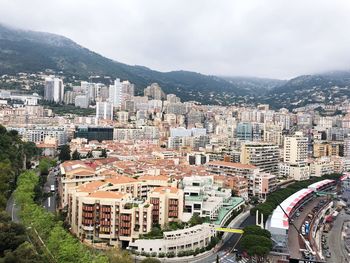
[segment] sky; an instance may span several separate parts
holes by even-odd
[[[350,70],[350,0],[344,0],[59,0],[0,0],[0,23],[26,29],[49,32],[64,35],[87,48],[117,61],[133,65],[142,65],[159,71],[188,70],[213,75],[240,76],[251,76],[286,79],[301,75],[336,70]]]

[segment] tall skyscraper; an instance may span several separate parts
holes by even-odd
[[[64,98],[64,87],[62,79],[56,78],[52,78],[50,77],[45,79],[44,95],[44,99],[50,101],[57,102],[62,102]]]
[[[285,167],[288,167],[289,174],[287,173],[288,176],[293,178],[296,180],[304,180],[308,179],[310,175],[309,168],[306,163],[308,156],[308,138],[303,136],[303,132],[296,132],[294,136],[285,137],[284,142],[284,154],[283,158]]]
[[[96,105],[96,118],[99,119],[103,119],[112,120],[113,118],[113,104],[109,102],[97,102]]]
[[[121,80],[117,78],[114,82],[114,85],[111,85],[109,89],[109,96],[110,102],[112,102],[114,107],[121,108],[121,107],[126,100],[131,98],[134,94],[134,84],[132,84],[128,81],[119,82]]]
[[[308,138],[303,136],[302,132],[296,132],[294,136],[291,136],[285,137],[284,142],[284,162],[286,163],[293,164],[297,164],[304,163],[308,157],[307,154]]]

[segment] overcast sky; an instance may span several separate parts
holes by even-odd
[[[241,76],[255,76],[277,78],[289,78],[294,76],[331,70],[350,69],[350,0],[212,0],[134,0],[55,0],[0,0],[0,22],[23,28],[61,34],[88,48],[112,59],[129,64],[143,65],[161,71],[166,71],[184,69],[208,74]]]

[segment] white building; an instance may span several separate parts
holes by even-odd
[[[44,95],[44,99],[49,101],[58,102],[62,102],[64,98],[64,87],[62,79],[56,78],[46,78],[45,80]]]
[[[97,102],[96,105],[96,118],[99,119],[113,120],[113,104],[109,102]]]
[[[134,84],[132,84],[128,81],[119,82],[121,80],[117,78],[114,82],[114,85],[111,85],[109,89],[109,98],[111,102],[112,102],[114,107],[121,108],[121,107],[127,99],[130,99],[133,95],[134,97]]]
[[[77,95],[75,98],[75,107],[86,108],[90,107],[89,106],[89,99],[88,95]]]
[[[285,137],[284,142],[284,152],[283,156],[284,160],[284,164],[279,166],[282,173],[282,167],[284,171],[280,176],[288,176],[293,178],[296,180],[306,180],[310,177],[309,168],[306,163],[308,155],[307,149],[308,147],[308,141],[307,137],[304,137],[302,132],[296,132],[294,136]]]
[[[176,254],[181,251],[196,250],[194,249],[206,247],[210,242],[211,238],[216,235],[215,226],[207,223],[203,223],[203,224],[179,230],[166,232],[163,233],[163,239],[138,239],[133,242],[129,242],[129,249],[135,250],[142,254],[142,252],[149,253],[164,253],[173,252]]]

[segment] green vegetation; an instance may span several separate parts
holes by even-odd
[[[95,109],[93,108],[84,108],[76,107],[73,105],[51,105],[46,107],[52,109],[53,112],[58,115],[72,114],[80,116],[84,116],[95,115]]]
[[[189,226],[192,226],[190,227],[197,225],[202,224],[206,222],[208,223],[210,222],[209,218],[200,217],[197,213],[194,213],[191,218],[188,222]]]
[[[71,159],[71,153],[70,146],[68,145],[62,145],[60,148],[60,152],[58,157],[61,162],[63,162]]]
[[[251,215],[255,215],[257,209],[260,213],[264,214],[264,217],[265,221],[267,220],[268,216],[270,216],[275,208],[282,202],[291,195],[300,190],[307,187],[311,184],[325,179],[332,179],[336,180],[342,175],[340,174],[331,174],[320,177],[313,177],[308,180],[296,182],[286,187],[287,188],[280,189],[272,193],[267,197],[266,202],[260,204],[250,210]]]
[[[22,170],[30,166],[30,160],[40,154],[40,152],[33,143],[22,142],[17,132],[15,131],[7,131],[6,128],[0,125],[0,204],[0,263],[5,262],[18,262],[22,263],[35,262],[42,263],[41,256],[36,254],[34,247],[25,241],[27,240],[24,225],[13,223],[8,215],[4,210],[6,206],[7,201],[16,185],[17,178],[21,170]]]
[[[266,262],[266,257],[269,253],[271,250],[273,245],[271,239],[271,235],[269,231],[262,229],[258,226],[252,225],[253,226],[248,226],[244,228],[244,233],[242,238],[241,241],[242,248],[247,251],[248,255],[251,257],[255,257],[257,263],[258,262]]]
[[[80,160],[81,158],[80,153],[76,150],[75,150],[72,155],[72,160]]]
[[[76,262],[92,262],[97,263],[112,262],[106,254],[98,253],[94,253],[87,248],[71,235],[63,228],[63,223],[55,218],[53,214],[47,212],[39,205],[34,202],[35,191],[34,190],[39,181],[39,177],[32,171],[27,171],[22,173],[19,177],[15,193],[16,201],[21,207],[21,218],[25,226],[30,229],[29,234],[33,240],[40,241],[41,238],[45,244],[40,244],[41,251],[48,259],[63,263]],[[126,253],[124,256],[126,260],[128,260],[128,256]]]
[[[38,166],[40,173],[40,175],[48,175],[50,167],[56,166],[57,162],[53,159],[49,158],[41,158],[39,162],[39,166]]]
[[[100,157],[103,158],[107,158],[107,150],[106,149],[102,149]]]

